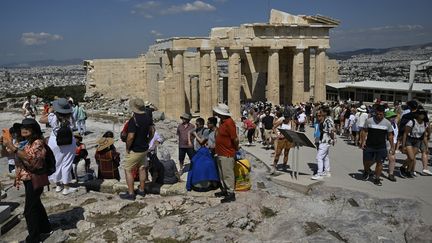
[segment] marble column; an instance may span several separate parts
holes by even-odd
[[[293,76],[292,97],[292,103],[294,104],[299,103],[305,101],[303,100],[304,90],[304,49],[302,48],[296,48],[295,50],[294,48],[293,67]]]
[[[315,75],[314,94],[314,101],[326,101],[326,55],[325,48],[317,48],[316,51],[316,55],[315,62],[316,60],[315,71]]]
[[[272,104],[276,105],[280,104],[280,83],[279,56],[279,50],[281,49],[274,49],[272,48],[268,50],[268,70],[267,81],[266,96],[267,100],[271,102]]]
[[[177,91],[170,101],[170,103],[165,105],[173,106],[175,112],[175,118],[178,118],[185,112],[190,110],[186,108],[186,96],[185,92],[184,69],[184,50],[172,50],[173,62],[173,81],[177,89],[175,90]]]
[[[241,64],[240,53],[241,49],[230,49],[228,55],[229,53],[228,70],[228,104],[231,113],[234,120],[238,120],[240,117],[240,104],[241,74]]]
[[[304,52],[304,93],[303,100],[308,102],[311,96],[310,91],[310,79],[311,81],[310,74],[310,69],[311,55],[310,48],[306,48]]]
[[[216,106],[218,103],[218,92],[219,86],[218,67],[217,58],[216,54],[214,50],[212,50],[210,54],[211,72],[211,81],[212,101],[212,107]]]
[[[194,113],[199,111],[199,89],[199,85],[200,81],[198,77],[195,76],[190,78],[190,92],[191,108],[191,112]]]
[[[200,49],[200,67],[199,90],[199,98],[200,116],[206,119],[212,115],[212,88],[211,65],[211,58],[210,56],[211,50],[206,50]]]

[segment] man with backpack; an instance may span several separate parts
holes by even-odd
[[[127,132],[126,145],[126,154],[124,164],[123,166],[125,170],[126,180],[128,188],[128,192],[120,195],[120,199],[135,200],[137,194],[141,196],[145,196],[144,188],[146,179],[146,169],[148,168],[149,164],[147,157],[149,147],[149,143],[154,136],[155,130],[153,122],[150,116],[146,111],[145,105],[143,100],[138,98],[130,100],[130,107],[133,112],[133,116],[129,119]],[[131,171],[138,167],[140,184],[138,190],[134,191],[134,179]]]

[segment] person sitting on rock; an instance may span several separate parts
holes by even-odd
[[[95,158],[96,162],[98,166],[98,179],[115,179],[120,180],[120,176],[118,168],[120,163],[120,154],[116,151],[116,147],[114,145],[113,132],[106,132],[101,139],[98,140],[98,145],[96,149]]]
[[[155,162],[150,170],[150,171],[152,178],[152,182],[153,182],[157,184],[174,184],[180,181],[181,181],[180,176],[177,169],[176,164],[171,158],[171,155],[169,151],[165,148],[161,148],[158,153],[161,159],[156,161]]]
[[[85,177],[86,174],[89,173],[90,167],[89,169],[90,164],[90,160],[87,158],[88,154],[88,152],[84,143],[83,142],[82,144],[83,138],[79,133],[75,133],[74,135],[76,142],[75,159],[74,157],[73,166],[72,177],[78,182],[79,178]],[[80,170],[81,173],[78,172],[78,168],[82,168],[85,170]],[[84,166],[80,166],[83,165],[79,163],[84,160]]]
[[[164,140],[163,139],[159,134],[159,133],[155,131],[153,138],[150,142],[149,145],[149,150],[148,154],[149,166],[148,171],[145,172],[148,173],[159,161],[158,157],[157,156],[157,150],[158,146],[162,144]],[[152,182],[153,180],[153,174],[152,176]],[[139,181],[139,177],[138,180],[135,181]]]

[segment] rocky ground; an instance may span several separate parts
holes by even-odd
[[[43,199],[55,232],[46,242],[201,242],[205,241],[212,242],[429,242],[432,238],[432,227],[424,223],[419,212],[419,205],[415,200],[399,199],[376,199],[365,194],[340,188],[332,188],[323,186],[315,188],[309,195],[304,195],[275,184],[268,180],[267,166],[248,154],[253,167],[252,173],[253,187],[251,191],[237,193],[237,201],[229,204],[220,204],[219,199],[213,197],[213,192],[205,193],[190,193],[170,196],[148,195],[144,198],[140,197],[134,202],[121,200],[116,194],[88,191],[82,186],[77,193],[65,197],[52,191],[44,192]],[[117,135],[120,128],[120,122],[112,122],[95,116],[88,120],[89,130],[93,132],[85,138],[84,142],[91,148],[90,155],[94,154],[95,140],[106,130],[114,130]],[[158,130],[167,138],[166,146],[173,151],[173,157],[176,158],[175,139],[176,121],[162,121],[157,123]],[[21,222],[5,235],[1,236],[0,241],[7,242],[23,240],[26,235],[25,221],[21,216]],[[24,196],[22,190],[18,191],[11,187],[8,191],[8,197],[2,202],[16,205],[15,213],[22,213]],[[11,113],[1,113],[0,126],[5,128],[12,122],[20,119],[19,115]],[[2,174],[1,181],[7,189],[12,182]],[[6,168],[3,157],[0,168],[3,174]],[[117,148],[124,152],[121,142],[116,141]]]

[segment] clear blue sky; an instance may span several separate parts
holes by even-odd
[[[33,60],[81,58],[103,58],[134,57],[146,51],[156,38],[165,38],[173,36],[207,36],[211,27],[224,26],[235,26],[243,23],[268,22],[269,8],[273,8],[294,14],[305,14],[310,15],[321,14],[341,20],[341,25],[332,31],[331,38],[332,51],[352,50],[369,47],[387,47],[432,42],[432,24],[430,13],[432,6],[432,0],[201,0],[167,0],[157,1],[134,0],[0,0],[0,64]]]

